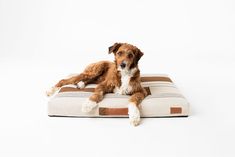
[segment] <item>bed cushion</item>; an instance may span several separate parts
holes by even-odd
[[[49,100],[48,105],[48,116],[60,116],[83,117],[128,117],[128,101],[131,96],[124,95],[120,95],[112,93],[106,94],[104,98],[98,105],[98,106],[89,113],[83,113],[81,110],[82,105],[85,100],[89,98],[93,91],[96,86],[95,84],[90,84],[83,89],[79,89],[74,85],[67,85],[62,87],[57,94],[56,94]],[[141,117],[166,117],[189,116],[189,103],[180,92],[170,78],[166,75],[141,75],[141,82],[142,86],[147,90],[148,96],[141,102],[140,107]]]

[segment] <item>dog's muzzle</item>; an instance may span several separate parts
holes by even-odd
[[[120,65],[120,66],[123,70],[126,66],[126,63],[124,62],[123,61]]]

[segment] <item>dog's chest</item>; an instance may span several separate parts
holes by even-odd
[[[115,93],[123,95],[130,94],[132,90],[132,86],[130,86],[130,80],[132,76],[132,74],[122,72],[121,75],[121,86],[119,87],[115,87],[114,92]]]

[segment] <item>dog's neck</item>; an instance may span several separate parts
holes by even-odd
[[[133,89],[131,85],[130,86],[130,82],[131,78],[135,76],[137,71],[138,71],[138,69],[136,66],[135,68],[129,69],[118,69],[118,71],[120,75],[119,74],[120,78],[120,86],[115,88],[114,92],[122,95],[127,95],[131,93],[132,93],[132,89]]]
[[[137,71],[138,69],[139,68],[135,67],[131,69],[124,68],[124,69],[119,68],[117,69],[120,73],[121,77],[130,76],[128,77],[133,77]]]

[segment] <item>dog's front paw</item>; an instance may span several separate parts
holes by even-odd
[[[48,97],[53,95],[58,89],[59,91],[59,88],[57,87],[52,87],[46,91],[46,94]]]
[[[139,125],[140,121],[140,112],[137,106],[135,105],[137,104],[131,103],[128,105],[128,111],[130,123],[131,125],[135,126]]]
[[[85,83],[82,81],[81,81],[77,83],[77,88],[81,89],[85,87]]]
[[[83,103],[82,106],[82,112],[87,113],[91,111],[93,111],[91,110],[97,106],[97,103],[93,101],[92,101],[89,99]]]

